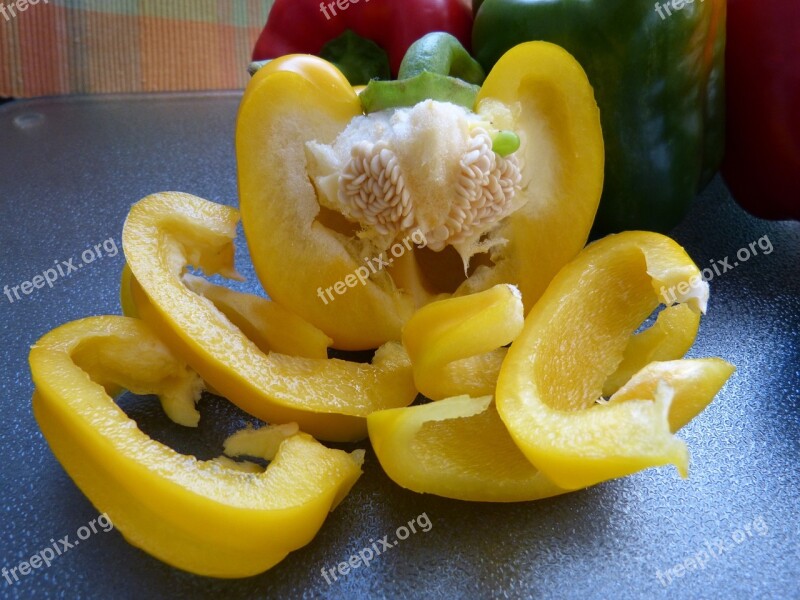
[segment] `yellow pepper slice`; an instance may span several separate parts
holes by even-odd
[[[304,433],[285,439],[267,470],[256,474],[225,467],[218,461],[202,461],[178,453],[144,434],[117,406],[102,385],[121,385],[140,393],[173,394],[176,386],[197,379],[144,322],[126,317],[92,317],[63,325],[42,337],[30,352],[31,372],[36,388],[33,398],[34,415],[54,454],[74,481],[98,509],[105,512],[130,543],[173,566],[198,574],[219,577],[243,577],[260,573],[281,561],[289,552],[307,544],[318,531],[329,511],[340,502],[360,475],[363,452],[348,453],[324,447]]]
[[[678,299],[696,310],[705,310],[709,290],[693,262],[680,246],[665,236],[644,232],[626,232],[594,242],[559,272],[527,317],[522,332],[510,348],[499,374],[496,397],[498,411],[518,446],[531,462],[556,484],[566,488],[581,488],[606,479],[623,476],[650,466],[674,463],[685,477],[689,458],[684,443],[671,434],[668,416],[675,392],[668,382],[644,387],[636,400],[598,404],[606,379],[619,365],[631,335],[660,303],[659,289],[680,284],[689,291]]]
[[[302,356],[310,358],[328,358],[327,349],[333,342],[324,333],[292,312],[276,303],[259,296],[239,292],[222,286],[216,285],[200,277],[185,273],[182,278],[187,288],[199,295],[208,299],[264,353],[272,351],[291,356]],[[139,285],[126,262],[121,279],[121,304],[124,315],[139,318],[139,311],[134,303],[133,286]],[[139,300],[147,298],[142,294],[138,294]]]
[[[512,502],[542,499],[571,491],[557,485],[536,469],[514,443],[489,396],[478,398],[461,396],[421,405],[375,412],[367,418],[371,444],[385,472],[396,484],[413,491],[469,501]],[[667,382],[675,394],[668,416],[670,430],[674,432],[684,426],[707,406],[735,369],[722,359],[710,358],[651,363],[636,375],[608,401],[612,403],[652,397],[659,382]]]
[[[677,304],[665,308],[659,313],[654,324],[643,331],[632,335],[624,352],[622,361],[615,371],[605,382],[603,388],[603,395],[607,397],[612,395],[638,372],[652,361],[669,361],[681,358],[689,351],[696,338],[700,321],[700,312],[693,310],[688,304]]]
[[[264,352],[273,351],[282,354],[312,358],[324,359],[328,357],[327,349],[333,341],[321,331],[289,310],[274,302],[255,295],[241,293],[209,282],[204,279],[187,273],[182,278],[187,287],[195,293],[208,299],[237,327]]]
[[[189,290],[181,280],[182,271],[188,263],[201,267],[208,274],[233,275],[233,242],[238,214],[235,209],[209,202],[188,194],[164,193],[147,197],[132,207],[123,230],[123,248],[132,272],[141,287],[133,286],[134,299],[143,319],[151,323],[170,347],[201,375],[206,382],[244,410],[268,422],[297,422],[303,430],[319,438],[334,441],[352,441],[366,437],[366,416],[375,410],[409,405],[416,395],[408,356],[398,343],[388,344],[378,350],[372,364],[361,364],[340,360],[315,359],[263,353],[208,300]],[[135,301],[136,289],[143,290],[149,301]]]
[[[660,382],[666,382],[674,393],[668,416],[670,430],[674,432],[685,426],[708,405],[736,369],[732,365],[718,357],[704,359],[688,359],[650,363],[638,372],[623,386],[609,398],[608,404],[653,397]]]
[[[402,340],[411,360],[416,387],[422,394],[434,400],[460,395],[478,396],[493,395],[499,370],[506,351],[502,346],[510,344],[522,330],[524,320],[522,298],[516,287],[506,284],[500,284],[482,292],[462,297],[449,298],[428,304],[416,312],[404,327]]]
[[[257,72],[247,86],[237,120],[236,147],[242,219],[255,269],[269,295],[327,333],[341,349],[366,349],[400,338],[403,325],[418,307],[437,299],[484,290],[501,283],[518,284],[529,310],[555,273],[584,246],[597,208],[603,181],[603,145],[599,114],[590,84],[579,64],[562,48],[543,42],[532,42],[515,47],[499,60],[480,91],[474,113],[491,114],[501,103],[524,145],[520,151],[521,185],[514,202],[523,206],[503,219],[490,233],[489,250],[475,257],[468,273],[451,246],[435,252],[430,248],[407,247],[391,266],[365,273],[364,283],[348,287],[345,294],[325,296],[326,288],[345,281],[381,256],[358,225],[321,199],[316,179],[311,176],[310,144],[331,145],[362,112],[357,94],[333,65],[315,57],[294,55],[276,59]],[[454,177],[451,165],[428,166],[406,174],[410,179],[444,170]],[[419,145],[435,148],[440,140],[430,128],[431,143]],[[437,210],[425,207],[428,217]]]
[[[460,396],[411,407],[378,411],[367,417],[371,444],[385,472],[397,485],[421,493],[430,493],[459,500],[491,502],[513,502],[540,499],[568,492],[557,486],[541,474],[517,448],[497,413],[490,396],[475,398]]]

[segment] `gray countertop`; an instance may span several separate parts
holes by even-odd
[[[653,469],[552,500],[506,505],[471,504],[408,492],[389,481],[369,449],[362,478],[312,542],[263,575],[243,580],[210,580],[175,570],[126,543],[118,531],[100,532],[12,584],[0,577],[0,596],[25,598],[320,597],[753,598],[800,598],[800,266],[800,223],[774,223],[753,219],[737,207],[718,178],[694,203],[687,220],[672,233],[702,268],[729,259],[730,269],[711,280],[711,302],[690,357],[721,356],[739,368],[711,406],[680,433],[691,451],[690,479],[682,480],[673,468]],[[0,440],[4,462],[0,492],[0,566],[9,570],[58,539],[76,532],[99,515],[54,459],[32,416],[28,348],[38,337],[61,323],[93,314],[119,314],[118,283],[123,261],[119,236],[129,205],[153,191],[180,190],[222,203],[237,204],[233,137],[238,94],[197,94],[59,99],[13,102],[0,106],[0,286],[17,286],[60,261],[65,261],[100,243],[105,252],[73,273],[19,298],[0,296],[2,362]],[[207,395],[201,402],[201,428],[189,432],[167,421],[154,399],[124,396],[120,404],[148,435],[206,459],[220,453],[223,437],[251,419],[224,400]],[[363,567],[329,584],[321,574],[424,512],[433,526],[417,533]],[[248,279],[239,289],[259,289],[240,235],[237,267]],[[759,253],[739,262],[735,253],[753,242]]]

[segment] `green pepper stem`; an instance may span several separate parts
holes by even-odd
[[[394,81],[382,81],[372,80],[360,95],[361,103],[366,113],[398,107],[409,107],[427,99],[453,103],[472,110],[481,84],[485,77],[483,69],[468,53],[454,36],[441,32],[435,32],[425,35],[410,46],[400,66],[398,80]]]
[[[458,78],[475,85],[481,85],[486,77],[483,69],[478,62],[473,59],[454,35],[442,32],[432,32],[422,37],[410,46],[401,63],[398,76],[399,80],[411,78],[424,72],[429,72]]]

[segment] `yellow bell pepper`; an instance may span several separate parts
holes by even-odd
[[[387,344],[377,351],[372,364],[361,364],[348,361],[294,357],[273,353],[266,355],[208,300],[191,291],[180,278],[189,262],[209,274],[236,275],[233,266],[233,242],[238,214],[235,209],[209,202],[187,194],[164,193],[147,197],[132,207],[123,230],[123,248],[137,285],[132,286],[136,311],[161,334],[162,339],[216,390],[244,410],[268,422],[297,422],[302,430],[319,438],[334,441],[352,441],[366,437],[366,415],[375,410],[409,405],[416,395],[409,360],[399,343]],[[137,290],[143,297],[137,300]]]
[[[333,341],[320,330],[279,304],[251,294],[240,293],[222,286],[215,285],[201,278],[187,273],[182,278],[187,287],[197,294],[208,299],[237,327],[263,351],[310,358],[328,359],[327,349]]]
[[[591,87],[580,65],[562,48],[541,41],[519,45],[502,57],[483,83],[472,111],[444,102],[424,101],[410,108],[396,108],[364,115],[358,95],[334,66],[314,56],[292,55],[273,60],[254,75],[245,91],[237,121],[236,146],[242,219],[255,269],[269,295],[330,335],[338,349],[366,349],[400,338],[402,327],[418,307],[438,299],[485,290],[499,283],[517,284],[529,311],[553,275],[584,246],[598,205],[603,180],[603,145],[598,111]],[[491,139],[511,129],[519,138],[520,148],[508,156],[493,153]]]
[[[458,396],[423,405],[375,412],[368,417],[370,440],[383,468],[396,483],[411,490],[463,500],[507,502],[539,499],[570,491],[557,485],[534,467],[515,444],[488,396],[477,398]],[[423,308],[408,321],[403,334],[421,391],[443,391],[436,375],[451,389],[481,386],[495,388],[488,376],[496,377],[500,369],[481,374],[463,366],[472,353],[482,353],[495,344],[505,343],[506,336],[515,337],[521,328],[522,306],[512,287],[503,285],[466,297],[435,302]],[[653,397],[659,382],[668,384],[674,397],[667,417],[672,433],[687,423],[708,404],[732,371],[732,366],[719,359],[697,359],[650,363],[636,373],[610,398],[609,404]],[[632,345],[638,347],[646,358],[673,350],[683,354],[682,343],[697,332],[695,320],[670,310],[688,306],[678,304],[659,313],[680,315],[666,318],[671,327],[665,328],[663,318],[649,329],[629,339],[626,354]],[[461,383],[455,379],[457,375],[478,375],[474,380]],[[630,357],[628,366],[642,359]],[[471,358],[491,356],[489,352]],[[686,333],[680,330],[682,318]]]
[[[662,301],[658,290],[678,284],[689,291],[678,299],[696,311],[705,311],[709,288],[685,251],[670,238],[648,232],[626,232],[594,242],[559,272],[527,317],[522,332],[512,344],[501,368],[496,391],[497,410],[516,443],[532,464],[559,486],[575,489],[654,466],[674,463],[685,477],[688,465],[688,453],[684,443],[672,435],[669,421],[670,405],[675,403],[676,389],[655,370],[649,371],[649,384],[640,381],[635,394],[627,392],[624,401],[601,402],[604,383],[620,364],[632,334]],[[694,389],[699,404],[707,403],[734,370],[725,361],[717,363],[705,384]]]
[[[324,447],[304,433],[285,438],[265,472],[245,473],[244,468],[226,468],[223,461],[202,461],[180,454],[142,433],[114,402],[106,390],[122,387],[144,394],[183,396],[185,401],[192,402],[197,379],[142,321],[125,317],[92,317],[63,325],[42,337],[30,351],[30,367],[36,390],[33,397],[34,415],[52,450],[70,476],[98,509],[106,513],[129,542],[173,566],[198,574],[219,577],[242,577],[257,574],[277,564],[290,552],[309,543],[330,511],[340,502],[360,475],[363,450],[350,454]]]

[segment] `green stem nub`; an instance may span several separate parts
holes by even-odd
[[[413,106],[423,100],[430,99],[456,104],[472,110],[479,90],[485,76],[483,69],[469,54],[454,36],[441,32],[433,32],[419,39],[410,46],[401,64],[397,81],[370,81],[360,96],[365,112],[369,113],[392,108]]]
[[[503,157],[507,156],[517,151],[520,146],[520,139],[518,135],[512,131],[502,130],[496,133],[492,138],[492,150],[497,154]]]

